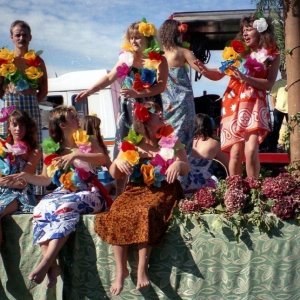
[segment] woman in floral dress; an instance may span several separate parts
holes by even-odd
[[[5,215],[12,214],[18,211],[21,212],[32,212],[33,208],[36,203],[32,185],[28,185],[24,179],[14,180],[9,176],[12,174],[17,174],[23,171],[30,173],[34,173],[37,165],[42,156],[41,152],[38,148],[37,128],[35,122],[29,117],[27,113],[10,107],[2,110],[2,121],[7,118],[4,115],[8,116],[8,136],[6,140],[0,139],[0,213],[0,246],[2,241],[1,220]]]
[[[149,285],[149,279],[147,274],[150,251],[152,245],[156,245],[161,241],[166,230],[172,213],[172,209],[183,196],[180,184],[177,179],[179,175],[186,175],[189,169],[186,154],[184,147],[173,133],[173,128],[169,125],[165,125],[161,118],[161,112],[155,103],[148,102],[144,104],[136,103],[134,111],[134,124],[128,135],[121,144],[121,151],[110,167],[110,172],[114,178],[129,176],[129,181],[124,192],[116,198],[109,212],[97,214],[95,221],[95,230],[103,240],[113,245],[116,268],[115,279],[110,288],[112,295],[118,295],[122,290],[125,278],[129,275],[127,267],[128,247],[133,244],[137,245],[138,252],[137,289],[143,288]]]
[[[259,143],[261,143],[270,129],[270,118],[266,95],[266,91],[271,89],[276,79],[280,60],[272,28],[271,23],[264,18],[254,15],[249,17],[245,17],[241,20],[240,33],[243,41],[234,41],[225,50],[230,52],[230,57],[228,61],[223,62],[223,66],[218,71],[202,68],[202,73],[214,80],[221,79],[226,73],[230,76],[230,80],[222,101],[221,138],[221,150],[230,152],[229,169],[229,175],[236,175],[242,174],[242,161],[245,156],[247,177],[259,177],[260,167],[258,152]],[[230,66],[230,62],[234,62],[234,64]],[[229,64],[228,68],[224,67]]]
[[[41,248],[43,256],[42,260],[30,274],[28,278],[36,283],[41,283],[47,274],[48,278],[48,287],[55,285],[59,270],[56,260],[57,255],[71,233],[75,230],[81,214],[85,214],[96,213],[105,210],[111,204],[110,199],[105,189],[97,179],[97,174],[94,173],[94,168],[101,166],[109,167],[111,162],[109,157],[101,147],[96,139],[87,135],[85,131],[80,130],[78,116],[74,107],[59,106],[52,110],[49,117],[49,133],[50,137],[43,142],[44,162],[43,175],[33,175],[24,172],[15,177],[22,178],[33,184],[47,186],[52,182],[59,186],[53,192],[43,197],[33,212],[33,228],[34,243],[38,243]]]

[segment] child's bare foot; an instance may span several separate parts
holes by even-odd
[[[110,292],[111,292],[113,296],[119,295],[121,292],[123,288],[125,278],[128,277],[129,273],[127,269],[123,272],[117,273],[115,279],[110,288]]]
[[[150,281],[145,271],[141,271],[143,272],[138,272],[137,278],[137,282],[136,289],[141,289],[146,287],[150,285]]]
[[[40,284],[44,279],[48,271],[51,266],[47,260],[43,258],[36,268],[29,274],[28,278],[30,281],[34,281],[35,283]]]
[[[57,281],[57,277],[61,274],[61,270],[59,266],[58,266],[56,262],[49,268],[49,269],[47,273],[48,280],[47,287],[50,288],[54,287],[56,285]]]

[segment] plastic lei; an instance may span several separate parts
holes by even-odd
[[[122,142],[120,148],[121,151],[120,158],[130,163],[134,167],[132,175],[130,177],[130,182],[143,183],[149,186],[161,187],[161,183],[166,177],[166,172],[168,168],[175,160],[176,151],[182,148],[182,143],[177,143],[178,137],[172,133],[175,131],[171,125],[165,125],[160,130],[156,137],[160,138],[158,143],[160,147],[159,153],[156,154],[154,158],[145,160],[143,163],[140,163],[140,158],[137,146],[143,138],[143,136],[137,133],[131,128],[128,135]]]
[[[5,83],[9,83],[12,82],[15,86],[17,91],[22,91],[31,88],[38,88],[38,79],[44,75],[40,67],[41,63],[41,60],[39,56],[42,52],[42,51],[35,52],[34,50],[29,50],[23,57],[26,63],[27,67],[24,72],[18,70],[14,62],[15,57],[13,52],[6,48],[0,48],[0,76],[3,76],[5,79]]]
[[[138,73],[134,73],[131,68],[133,63],[133,57],[132,48],[129,42],[125,42],[122,46],[122,50],[119,56],[119,65],[117,68],[117,75],[122,81],[122,87],[127,88],[132,88],[138,91],[149,88],[155,83],[157,79],[156,74],[158,67],[161,62],[162,58],[162,52],[158,43],[155,37],[156,31],[155,26],[151,23],[149,23],[143,18],[139,25],[138,29],[140,33],[148,39],[149,47],[143,51],[145,58],[143,61],[143,68],[139,69]]]
[[[0,139],[0,176],[4,176],[12,174],[13,166],[16,162],[16,156],[18,156],[24,154],[28,152],[28,146],[25,142],[21,141],[17,142],[12,145],[7,142],[4,140]]]

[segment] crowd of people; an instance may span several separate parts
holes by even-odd
[[[58,106],[51,111],[49,119],[49,138],[42,141],[42,150],[38,147],[41,140],[40,118],[38,104],[47,94],[47,73],[45,65],[39,54],[28,50],[31,34],[30,26],[24,21],[15,21],[11,26],[11,38],[15,47],[12,57],[7,54],[6,59],[15,65],[20,75],[18,81],[1,70],[0,87],[5,106],[2,110],[0,156],[0,218],[18,211],[33,211],[33,241],[41,247],[42,259],[29,275],[29,279],[37,284],[41,283],[47,276],[49,288],[55,286],[60,270],[57,260],[57,255],[78,223],[81,214],[95,214],[95,232],[105,241],[113,246],[116,268],[115,277],[110,290],[113,296],[121,293],[125,279],[128,275],[127,262],[129,245],[136,245],[138,250],[137,289],[144,288],[150,284],[147,272],[151,248],[161,242],[176,203],[184,197],[184,192],[193,192],[216,181],[209,171],[209,167],[214,159],[219,157],[229,169],[229,175],[242,174],[242,162],[245,156],[246,176],[258,178],[260,169],[258,151],[259,145],[270,130],[266,93],[274,84],[279,66],[279,58],[271,23],[265,18],[250,17],[242,18],[238,38],[244,49],[238,53],[244,61],[243,68],[231,62],[225,69],[210,69],[194,56],[193,52],[183,47],[182,34],[187,28],[175,20],[166,20],[157,32],[153,24],[144,20],[130,24],[126,31],[119,59],[111,71],[88,89],[78,94],[75,101],[84,101],[90,95],[106,87],[116,80],[121,81],[119,118],[117,123],[116,140],[112,162],[99,130],[101,120],[92,116],[86,116],[81,128],[76,110],[72,107]],[[211,80],[218,80],[228,75],[230,80],[223,97],[220,142],[216,136],[213,121],[208,115],[195,113],[193,92],[186,68],[186,64]],[[116,197],[114,201],[96,175],[98,168],[105,168],[116,181]],[[32,186],[47,186],[51,183],[58,186],[36,203]],[[44,169],[36,175],[35,171],[42,157]],[[34,67],[36,76],[33,80],[28,74],[29,67]],[[229,152],[229,162],[224,156],[222,151]],[[2,240],[1,221],[0,223],[0,246]]]

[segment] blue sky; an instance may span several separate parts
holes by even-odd
[[[55,77],[56,74],[61,75],[67,72],[94,69],[110,69],[117,60],[123,34],[129,24],[144,17],[158,27],[174,12],[226,10],[255,8],[255,4],[250,0],[161,0],[56,0],[9,0],[0,0],[1,13],[0,24],[0,47],[5,46],[12,48],[9,33],[10,24],[16,19],[26,20],[31,26],[33,38],[31,44],[31,48],[37,50],[43,50],[42,56],[46,63],[49,77]],[[201,95],[204,89],[213,94],[222,93],[226,84],[226,80],[217,83],[202,79],[193,84],[195,96]],[[209,65],[215,67],[219,65],[220,59],[220,52],[213,52]]]

